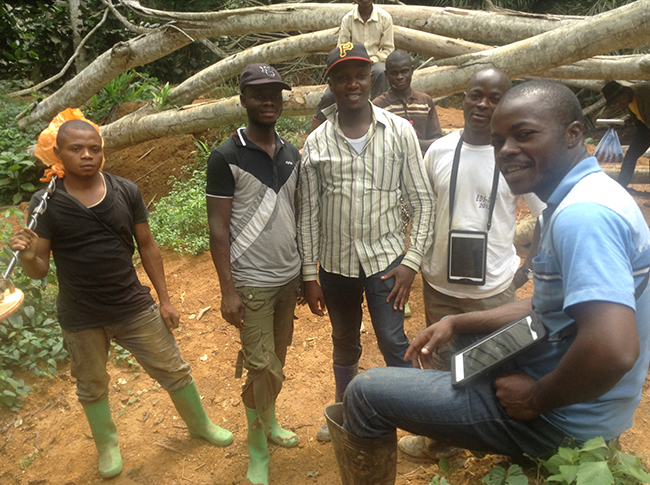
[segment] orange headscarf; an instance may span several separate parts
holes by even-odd
[[[81,120],[87,122],[97,130],[101,140],[102,148],[104,147],[104,141],[99,128],[95,123],[85,118],[82,110],[68,108],[58,114],[44,130],[40,133],[34,155],[49,167],[44,173],[44,177],[39,180],[43,182],[49,182],[54,174],[59,178],[65,177],[65,171],[60,159],[54,153],[53,147],[56,143],[56,138],[60,127],[66,122],[72,120]],[[105,161],[105,158],[102,162],[102,168]]]

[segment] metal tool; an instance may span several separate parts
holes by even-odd
[[[24,299],[24,295],[22,291],[14,286],[13,282],[9,278],[18,260],[20,251],[14,251],[13,255],[2,275],[2,279],[0,282],[0,321],[5,319],[17,311]],[[51,180],[44,192],[39,203],[33,212],[28,223],[27,228],[31,230],[36,228],[38,221],[38,217],[46,211],[48,201],[54,193],[56,189],[56,175],[53,175]]]

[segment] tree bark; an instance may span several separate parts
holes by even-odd
[[[563,27],[517,43],[474,54],[463,56],[463,63],[458,66],[435,67],[418,71],[418,78],[413,81],[414,88],[428,93],[434,97],[449,95],[462,91],[473,74],[487,67],[497,67],[503,69],[513,78],[536,74],[551,68],[640,43],[650,41],[650,29],[646,28],[650,21],[650,0],[640,0],[634,3],[583,21],[578,29],[574,26]],[[245,119],[237,98],[237,97],[144,116],[135,119],[119,120],[102,128],[107,147],[119,147],[170,134],[199,131]],[[285,98],[285,115],[306,115],[314,112],[324,86],[295,87]]]
[[[497,67],[508,73],[511,78],[534,75],[543,75],[542,72],[587,58],[620,49],[624,49],[650,41],[650,0],[639,0],[622,7],[581,21],[579,25],[569,25],[531,38],[483,52],[458,57],[459,62],[457,66],[434,67],[418,71],[418,78],[413,81],[412,88],[429,93],[432,97],[444,96],[458,92],[464,88],[471,77],[477,72],[488,67]]]
[[[73,48],[76,52],[82,39],[81,32],[83,25],[81,14],[81,0],[69,0],[70,19],[73,41]],[[87,54],[86,50],[83,46],[79,50],[79,54],[75,60],[76,73],[79,73],[85,68],[87,60]]]
[[[574,24],[585,17],[547,15],[506,12],[493,12],[445,7],[412,6],[404,5],[381,5],[393,18],[394,25],[437,34],[448,37],[500,43],[517,41],[565,25]],[[252,33],[301,30],[320,30],[339,26],[343,16],[354,8],[353,4],[281,4],[264,7],[255,7],[214,12],[169,12],[146,8],[134,0],[121,0],[122,3],[141,15],[167,21],[179,21],[185,26],[192,24],[196,29],[200,26],[208,31],[206,36],[229,35],[242,35]]]
[[[69,81],[57,91],[47,98],[40,102],[28,116],[19,120],[19,126],[23,127],[41,120],[49,121],[59,112],[70,107],[78,107],[88,100],[110,81],[130,68],[142,65],[159,58],[192,42],[191,38],[174,26],[164,26],[148,34],[137,37],[127,42],[121,42],[100,56],[78,75]]]
[[[238,75],[247,64],[258,62],[274,63],[309,54],[328,52],[335,47],[338,36],[338,28],[289,37],[278,41],[268,43],[245,50],[220,61],[189,78],[171,91],[167,102],[171,105],[181,105],[189,103],[202,94]],[[407,51],[438,58],[448,57],[490,49],[491,47],[421,32],[401,27],[395,27],[394,35],[396,47]]]

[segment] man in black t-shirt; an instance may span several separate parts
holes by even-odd
[[[212,424],[205,412],[189,366],[182,358],[171,330],[179,326],[179,314],[170,301],[160,252],[153,238],[147,221],[148,213],[137,186],[129,181],[100,171],[103,160],[103,141],[95,128],[81,119],[63,123],[58,132],[54,152],[65,168],[65,178],[59,180],[46,212],[41,215],[35,231],[22,228],[11,238],[11,249],[19,250],[24,272],[35,280],[47,276],[51,251],[56,264],[60,291],[57,301],[58,316],[71,362],[71,374],[77,381],[77,394],[86,414],[99,455],[99,472],[104,477],[115,476],[123,470],[116,428],[112,419],[108,401],[108,375],[106,365],[111,339],[131,351],[142,367],[168,391],[191,436],[204,438],[218,447],[232,443],[232,433]],[[160,307],[155,304],[149,289],[140,283],[132,263],[134,236],[145,269],[158,295]],[[30,214],[41,197],[42,191],[35,194],[30,205]]]

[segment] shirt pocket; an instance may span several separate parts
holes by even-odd
[[[374,161],[372,174],[373,188],[377,190],[388,191],[392,192],[398,190],[401,171],[401,160],[391,157],[382,158],[378,157]]]

